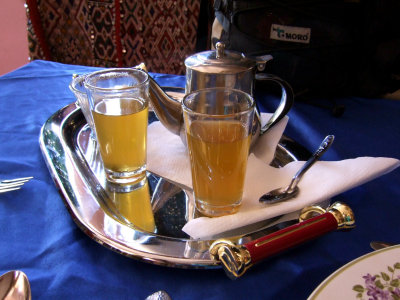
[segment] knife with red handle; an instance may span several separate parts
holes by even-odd
[[[265,259],[310,240],[314,239],[327,233],[339,229],[350,229],[355,227],[355,222],[354,215],[350,207],[345,204],[340,202],[336,202],[325,210],[317,206],[306,207],[302,211],[299,218],[300,222],[294,225],[287,227],[245,244],[238,245],[227,239],[221,239],[217,240],[211,245],[209,250],[212,257],[221,263],[226,273],[231,279],[235,279],[241,276],[253,265]]]

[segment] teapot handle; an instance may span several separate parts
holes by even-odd
[[[289,111],[294,103],[294,95],[293,90],[289,84],[285,81],[277,76],[270,74],[262,73],[258,73],[254,76],[256,80],[271,81],[275,82],[281,86],[282,92],[281,100],[279,105],[272,116],[264,126],[260,129],[260,134],[263,134],[271,128],[283,118]]]

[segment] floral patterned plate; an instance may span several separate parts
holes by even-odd
[[[325,299],[385,299],[400,300],[400,244],[369,253],[354,260],[340,268],[323,281],[310,296],[308,299]]]

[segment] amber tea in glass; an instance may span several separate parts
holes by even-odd
[[[98,142],[107,180],[117,183],[128,183],[143,180],[146,174],[146,154],[149,94],[148,89],[148,74],[140,70],[119,68],[121,69],[111,69],[95,72],[87,76],[85,80],[85,85],[90,103],[97,136]]]
[[[254,100],[250,95],[244,92],[227,88],[211,88],[194,92],[186,96],[183,101],[183,108],[186,134],[191,166],[193,188],[196,207],[202,214],[212,217],[235,213],[241,204],[251,135],[251,131],[254,114]]]

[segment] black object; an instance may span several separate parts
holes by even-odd
[[[291,84],[295,93],[303,97],[322,96],[334,97],[340,95],[351,95],[369,97],[374,97],[400,89],[400,18],[397,17],[400,10],[400,1],[396,0],[250,0],[214,0],[215,16],[224,28],[221,36],[213,39],[213,44],[219,40],[225,43],[226,48],[242,52],[248,56],[270,54],[275,58],[267,64],[266,72],[275,74]],[[342,108],[333,114],[341,114]]]

